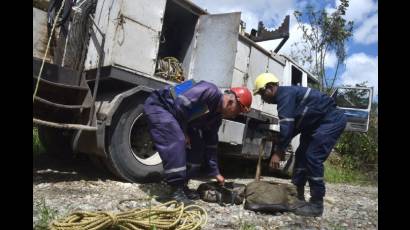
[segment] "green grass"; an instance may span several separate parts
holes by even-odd
[[[47,206],[46,206],[44,197],[37,205],[37,209],[39,217],[39,218],[35,226],[34,227],[35,230],[44,230],[49,229],[48,225],[57,217],[57,211]]]
[[[45,152],[45,150],[41,143],[38,135],[38,131],[37,128],[33,127],[33,155],[36,156]]]
[[[343,168],[337,165],[332,164],[327,161],[325,163],[325,181],[331,183],[343,183],[354,184],[358,184],[362,185],[371,184],[371,182],[363,173],[358,170],[351,169],[347,168]]]
[[[245,220],[244,222],[242,222],[240,226],[240,230],[255,230],[256,228],[255,224],[246,222]]]

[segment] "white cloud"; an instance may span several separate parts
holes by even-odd
[[[257,29],[258,23],[259,21],[263,21],[265,25],[275,23],[278,27],[287,14],[291,13],[295,7],[294,1],[272,0],[258,0],[254,1],[242,0],[192,0],[195,4],[205,9],[210,13],[217,13],[238,12],[238,11],[242,12],[241,18],[246,24],[246,31],[250,32],[252,28]]]
[[[378,14],[376,13],[371,17],[363,22],[361,26],[356,29],[354,33],[353,39],[356,43],[369,44],[376,43],[378,40]]]
[[[355,43],[368,45],[379,42],[378,41],[378,2],[371,0],[353,0],[349,2],[349,6],[344,17],[346,20],[355,22],[354,23],[353,39]],[[340,0],[335,0],[335,7],[328,5],[325,8],[329,14],[336,10],[336,6],[340,5]]]
[[[337,57],[335,52],[328,52],[326,55],[325,59],[325,63],[324,64],[326,68],[335,68],[337,64]]]
[[[378,95],[378,56],[373,57],[365,54],[366,53],[356,53],[346,58],[346,69],[341,76],[342,84],[349,85],[354,85],[361,82],[368,81],[368,86],[374,87],[374,96]]]
[[[332,7],[331,5],[327,5],[325,8],[325,11],[329,14],[331,14],[336,11],[336,8]]]

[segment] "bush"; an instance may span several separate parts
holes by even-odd
[[[363,133],[347,132],[343,133],[341,137],[335,147],[335,150],[342,156],[342,160],[338,164],[341,168],[349,170],[359,170],[363,172],[369,172],[373,179],[377,179],[378,165],[378,132],[377,103],[373,103],[371,112],[370,117],[369,129],[367,133]]]
[[[368,184],[372,183],[363,173],[358,170],[349,168],[344,168],[341,166],[331,161],[326,161],[325,164],[325,174],[324,172],[325,181],[331,183],[339,183],[360,184]]]

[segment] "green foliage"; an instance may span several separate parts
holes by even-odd
[[[256,228],[255,224],[244,221],[245,222],[241,222],[240,229],[241,230],[255,230]]]
[[[35,156],[45,152],[45,150],[41,143],[38,135],[38,131],[37,128],[33,127],[33,155]]]
[[[329,183],[338,183],[359,184],[368,184],[372,182],[360,171],[349,167],[343,167],[343,165],[340,165],[332,163],[326,160],[325,165],[325,174],[324,172],[325,181]]]
[[[57,211],[47,206],[46,205],[44,197],[36,206],[37,206],[37,210],[39,214],[39,218],[35,226],[34,227],[35,230],[44,230],[49,229],[48,227],[52,220],[53,221],[57,216]]]
[[[371,176],[373,176],[377,180],[378,162],[378,104],[376,103],[372,103],[372,107],[370,115],[369,129],[367,133],[345,132],[342,135],[335,147],[336,151],[342,155],[344,159],[341,166],[344,168],[360,170],[364,172],[371,172]]]

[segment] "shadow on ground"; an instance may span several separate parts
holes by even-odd
[[[48,182],[72,181],[83,180],[93,181],[102,180],[107,180],[124,181],[113,175],[104,164],[103,162],[83,154],[73,155],[66,155],[48,154],[44,153],[34,156],[33,157],[33,184]],[[257,164],[256,160],[248,160],[232,158],[220,158],[220,167],[221,173],[227,180],[236,179],[252,179],[255,177],[256,165]],[[167,191],[162,183],[146,183],[141,185],[141,189],[148,194],[151,193],[155,196],[159,196],[163,194]],[[262,168],[262,176],[273,176],[283,178],[287,178],[285,175],[269,172],[267,162],[264,162]],[[203,178],[194,178],[203,182],[209,182],[212,178],[201,177]]]
[[[48,182],[51,183],[55,182],[68,181],[86,180],[90,181],[105,180],[120,180],[109,172],[102,163],[99,165],[95,162],[93,163],[90,158],[85,155],[79,155],[75,156],[67,155],[60,155],[43,153],[35,156],[33,156],[33,184]]]

